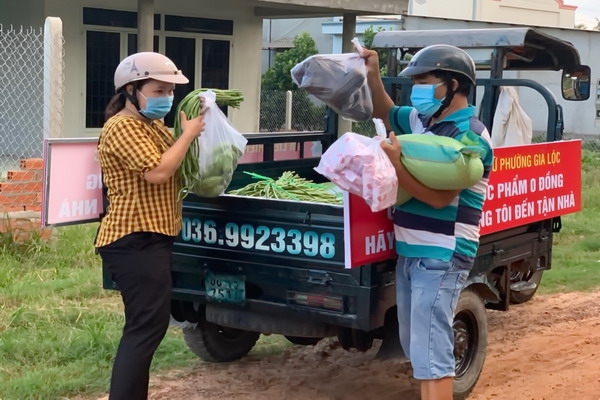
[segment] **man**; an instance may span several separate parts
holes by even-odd
[[[452,400],[455,363],[453,352],[454,342],[452,324],[459,296],[473,265],[479,242],[479,222],[492,161],[490,137],[485,127],[475,116],[475,107],[469,105],[468,97],[475,80],[475,65],[469,55],[461,49],[446,45],[433,45],[419,51],[400,75],[410,77],[414,84],[411,93],[412,107],[397,107],[385,91],[379,72],[379,60],[376,52],[367,50],[362,54],[366,61],[368,72],[368,81],[373,94],[374,117],[382,119],[393,132],[389,135],[390,143],[383,142],[382,147],[394,165],[400,186],[412,195],[412,199],[394,209],[396,249],[399,256],[396,268],[397,303],[400,341],[403,349],[412,364],[414,378],[420,380],[421,400]],[[433,190],[421,184],[400,163],[401,147],[395,134],[418,133],[440,135],[460,139],[468,130],[476,133],[484,153],[484,174],[477,185],[461,191]]]

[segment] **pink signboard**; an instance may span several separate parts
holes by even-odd
[[[45,139],[44,144],[44,177],[42,197],[42,222],[44,226],[55,225],[66,225],[98,221],[102,208],[102,185],[101,174],[96,152],[97,138],[88,138],[66,139]]]
[[[71,139],[62,138],[58,139],[45,139],[44,144],[44,177],[42,197],[42,221],[44,226],[78,224],[99,221],[99,215],[103,212],[102,203],[102,189],[101,172],[96,152],[98,138],[77,138]],[[277,143],[274,150],[275,160],[298,159],[300,155],[299,143]],[[246,151],[239,163],[263,162],[263,149],[261,145],[247,146]],[[318,142],[304,143],[304,157],[319,156],[321,151]]]

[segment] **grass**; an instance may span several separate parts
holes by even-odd
[[[16,244],[5,234],[0,234],[0,400],[44,399],[49,400],[100,395],[106,391],[111,367],[123,322],[121,301],[118,293],[102,289],[100,258],[94,254],[92,245],[96,224],[58,228],[56,240],[49,246],[35,237],[22,245]],[[552,270],[545,273],[540,292],[547,293],[592,289],[600,286],[600,275],[596,272],[600,262],[600,188],[600,153],[584,150],[584,208],[582,212],[563,217],[563,231],[556,235]],[[153,374],[161,374],[172,370],[192,368],[201,362],[185,346],[179,329],[171,328],[158,350],[152,366]],[[258,356],[280,352],[289,345],[282,337],[274,335],[262,338],[252,352]]]
[[[540,289],[540,293],[552,293],[568,291],[583,291],[593,289],[600,286],[600,274],[597,270],[600,266],[600,215],[600,153],[589,149],[584,146],[583,155],[583,169],[582,184],[583,188],[582,211],[578,213],[562,216],[562,231],[556,235],[554,240],[552,269],[545,273]]]
[[[96,224],[59,228],[53,244],[47,245],[35,237],[21,245],[14,243],[9,234],[0,234],[0,400],[44,399],[49,400],[103,393],[107,389],[112,362],[123,324],[122,305],[119,293],[102,289],[100,258],[92,251]],[[192,367],[201,361],[185,347],[179,328],[171,328],[156,353],[152,367],[153,374],[171,369]],[[283,350],[286,341],[260,341],[252,352],[261,355]]]
[[[0,257],[0,399],[56,399],[78,393],[100,392],[106,389],[111,365],[123,322],[119,294],[101,289],[101,268],[98,256],[94,255],[92,243],[95,231],[95,225],[59,228],[55,246],[45,245],[41,242],[30,245],[35,251],[25,248],[18,252],[11,246]],[[176,330],[172,330],[164,341],[155,360],[154,369],[188,365],[196,359],[184,346]]]

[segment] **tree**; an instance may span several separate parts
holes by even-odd
[[[262,78],[262,89],[267,90],[294,90],[298,87],[292,82],[290,71],[294,66],[308,57],[318,53],[314,39],[306,31],[293,39],[293,47],[278,54],[276,56],[274,65],[266,71]]]
[[[368,27],[370,28],[365,29],[363,36],[363,46],[368,49],[373,49],[373,42],[376,34],[386,30],[382,27],[377,27],[376,32],[372,26]],[[382,76],[387,75],[387,68],[388,58],[390,54],[390,50],[376,49],[379,57],[380,63],[380,72]],[[412,57],[412,55],[408,53],[405,53],[402,58],[403,62],[408,62]],[[405,65],[400,64],[398,72],[405,67]]]
[[[293,41],[293,47],[281,53],[276,56],[274,66],[268,69],[262,76],[262,92],[260,104],[260,126],[262,130],[275,131],[279,130],[283,127],[285,120],[285,108],[286,90],[294,91],[292,99],[292,129],[300,131],[307,130],[319,130],[324,128],[324,106],[315,104],[304,90],[299,90],[291,78],[291,69],[296,65],[307,58],[318,53],[315,42],[311,36],[305,32],[295,37]]]
[[[365,29],[363,36],[363,46],[368,49],[373,49],[373,43],[376,33],[386,30],[382,27],[377,27],[376,32],[372,26],[368,27],[370,28]],[[385,50],[377,49],[378,54],[380,63],[380,70],[382,75],[386,75],[388,56],[389,52]]]

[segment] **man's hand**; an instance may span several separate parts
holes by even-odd
[[[363,51],[359,55],[364,58],[367,69],[368,78],[380,78],[379,61],[378,52],[364,48],[363,47]]]
[[[384,123],[389,130],[390,128],[390,124],[388,114],[395,104],[386,92],[381,77],[379,67],[379,57],[377,52],[363,48],[362,52],[360,52],[360,56],[364,59],[367,71],[367,82],[372,92],[373,118],[378,118],[384,121]]]
[[[392,163],[395,169],[397,169],[402,166],[400,159],[402,148],[394,132],[390,132],[389,136],[390,144],[385,140],[381,140],[381,147],[384,151]]]

